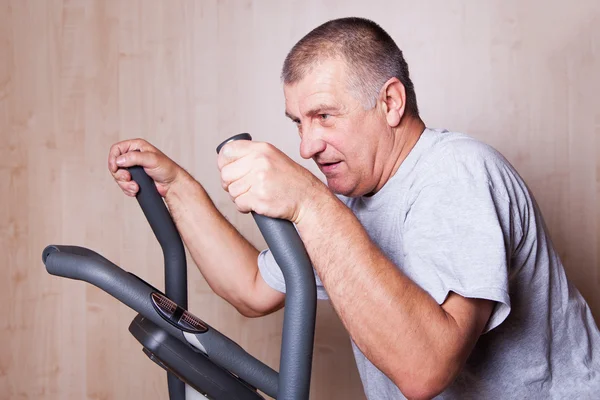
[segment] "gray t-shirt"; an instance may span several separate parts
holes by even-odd
[[[504,157],[491,147],[463,134],[440,130],[426,129],[395,175],[372,197],[340,198],[356,215],[374,242],[401,271],[429,293],[441,305],[451,290],[465,297],[494,300],[496,305],[484,331],[458,377],[437,399],[503,399],[507,398],[548,399],[600,399],[600,335],[587,304],[578,291],[568,280],[560,260],[552,244],[537,204],[520,176]],[[404,399],[399,389],[362,354],[352,342],[357,366],[368,399]],[[284,293],[285,285],[280,271],[270,252],[266,250],[259,255],[259,268],[266,283]],[[317,278],[319,299],[327,299],[327,294]]]

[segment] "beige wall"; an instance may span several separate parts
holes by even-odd
[[[294,126],[285,120],[279,70],[286,52],[304,33],[329,18],[352,15],[370,17],[387,29],[403,50],[411,68],[423,117],[429,126],[464,131],[495,146],[519,169],[536,196],[568,273],[590,303],[597,319],[600,315],[600,52],[600,4],[597,0],[551,1],[302,1],[0,0],[0,300],[3,304],[0,321],[0,397],[10,399],[165,399],[165,373],[148,361],[126,329],[134,313],[92,286],[47,275],[40,260],[41,249],[49,243],[75,244],[89,247],[162,288],[160,251],[135,201],[120,194],[106,170],[107,149],[117,140],[138,136],[148,139],[194,174],[205,186],[221,210],[255,245],[264,245],[250,217],[237,214],[219,185],[213,147],[231,134],[249,130],[257,140],[270,141],[300,161]],[[281,314],[258,320],[245,320],[212,294],[193,265],[189,266],[191,310],[270,364],[277,366]],[[312,399],[363,399],[345,334],[329,305],[319,307]]]

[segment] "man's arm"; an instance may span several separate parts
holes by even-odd
[[[142,166],[155,183],[160,195],[164,197],[179,231],[194,260],[211,288],[220,296],[233,305],[242,314],[250,317],[264,315],[283,307],[284,295],[269,287],[260,276],[257,263],[258,251],[245,239],[236,230],[221,214],[216,208],[202,186],[178,165],[159,150],[143,139],[131,139],[114,144],[109,151],[108,164],[109,170],[117,183],[126,195],[134,197],[139,189],[136,183],[131,181],[131,174],[124,168],[136,165]]]
[[[483,330],[494,306],[492,301],[467,299],[451,293],[441,306],[426,292],[404,275],[374,244],[352,212],[336,198],[330,190],[312,174],[270,144],[243,141],[228,143],[220,152],[218,161],[222,183],[241,212],[253,211],[270,217],[286,219],[295,223],[313,264],[322,281],[337,312],[355,342],[372,363],[390,377],[406,396],[414,398],[427,398],[435,396],[454,380]],[[476,213],[475,217],[490,217],[489,211]],[[474,230],[472,226],[461,226],[461,230],[466,229]],[[428,201],[421,201],[419,207],[424,207]]]
[[[284,295],[267,285],[259,273],[257,262],[259,252],[230,224],[216,208],[202,186],[185,172],[182,178],[174,182],[165,198],[178,229],[197,266],[213,291],[234,306],[243,316],[252,317],[266,315],[283,307]]]
[[[489,319],[494,303],[488,300],[470,299],[451,293],[441,306],[426,292],[402,273],[372,242],[352,212],[330,193],[318,199],[318,206],[313,207],[300,217],[297,226],[313,263],[339,316],[355,342],[368,359],[390,378],[408,398],[430,398],[440,393],[452,382],[462,367]]]

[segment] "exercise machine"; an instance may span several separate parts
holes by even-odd
[[[163,251],[165,274],[165,292],[161,291],[135,275],[122,269],[96,252],[83,247],[67,245],[49,245],[43,250],[42,259],[48,272],[53,275],[88,282],[104,291],[139,313],[129,325],[129,331],[142,345],[144,353],[153,361],[167,371],[169,396],[170,400],[221,399],[234,400],[265,399],[259,391],[279,400],[307,400],[309,395],[316,312],[316,289],[314,273],[304,246],[293,224],[288,221],[252,214],[267,244],[283,273],[286,286],[286,293],[279,373],[252,356],[236,343],[187,310],[187,266],[183,243],[169,212],[153,181],[141,167],[133,167],[128,169],[139,187],[136,198]],[[217,154],[226,143],[235,140],[252,140],[251,135],[244,133],[229,138],[217,147]]]

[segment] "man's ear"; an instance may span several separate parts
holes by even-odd
[[[382,105],[382,108],[385,114],[388,125],[393,128],[399,125],[405,111],[406,101],[406,94],[404,85],[396,78],[394,77],[388,80],[383,86],[380,92],[379,99]]]

